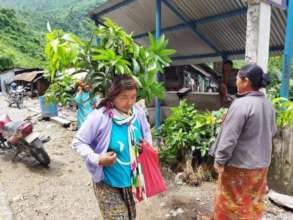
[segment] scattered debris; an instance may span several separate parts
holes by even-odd
[[[62,125],[62,126],[67,128],[68,127],[69,127],[71,122],[68,120],[64,118],[57,116],[55,117],[51,117],[51,120],[57,122],[57,123]]]
[[[26,198],[22,195],[17,195],[19,196],[15,196],[13,199],[12,197],[12,202],[17,202],[26,200],[24,199]]]
[[[180,185],[184,184],[183,183],[184,174],[185,173],[182,172],[178,173],[175,177],[175,181],[174,179],[175,183],[175,184]]]
[[[176,217],[179,215],[183,214],[184,212],[184,210],[182,208],[178,208],[174,210],[170,210],[170,212],[169,212],[171,216]]]

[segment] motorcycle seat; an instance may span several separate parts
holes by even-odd
[[[6,124],[12,121],[8,115],[3,113],[1,114],[0,112],[0,130],[2,130]]]

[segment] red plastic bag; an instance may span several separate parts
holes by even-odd
[[[157,151],[151,146],[146,142],[145,141],[142,145],[143,151],[138,158],[142,166],[142,170],[144,177],[145,191],[146,197],[150,197],[158,194],[167,190],[165,183],[161,174],[158,155]]]

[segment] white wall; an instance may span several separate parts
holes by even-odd
[[[14,80],[15,74],[13,70],[9,70],[9,71],[1,73],[0,72],[1,89],[2,93],[5,93],[6,92],[5,87],[5,81],[6,83],[6,84],[12,82]]]

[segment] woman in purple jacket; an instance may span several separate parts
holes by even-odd
[[[144,112],[136,103],[137,89],[137,83],[131,76],[121,75],[114,79],[113,83],[106,97],[102,100],[97,109],[91,113],[81,127],[73,141],[73,148],[85,159],[87,167],[93,178],[95,195],[97,197],[101,212],[105,220],[127,219],[132,220],[136,219],[136,212],[133,194],[138,192],[142,193],[144,190],[143,175],[139,164],[137,158],[139,154],[140,145],[144,140],[152,145],[151,131]]]

